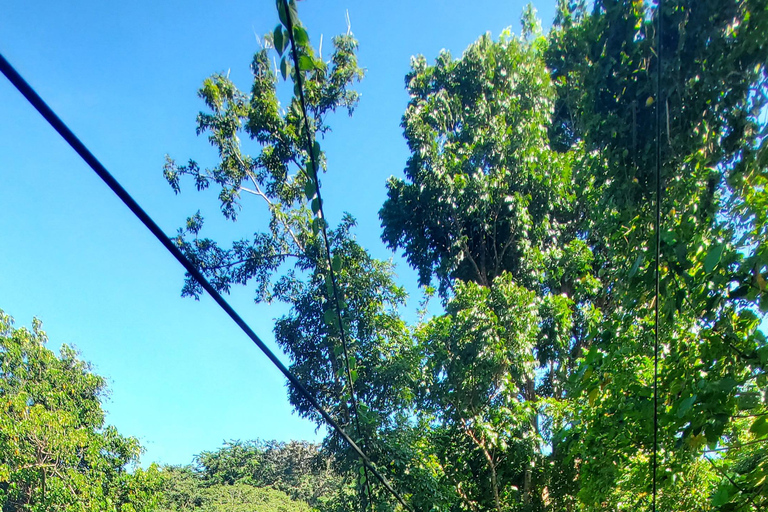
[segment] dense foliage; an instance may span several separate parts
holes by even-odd
[[[308,512],[312,509],[333,510],[344,502],[346,489],[340,476],[333,471],[330,458],[316,446],[307,443],[247,442],[232,441],[216,451],[199,453],[192,466],[165,468],[165,487],[161,511],[237,512],[261,512],[274,511],[291,512]]]
[[[417,56],[405,81],[410,100],[402,124],[411,153],[403,179],[391,178],[381,214],[384,242],[402,251],[426,287],[436,280],[445,313],[406,326],[397,313],[405,298],[388,264],[374,260],[354,240],[349,216],[327,239],[317,236],[325,225],[315,188],[306,180],[310,151],[302,142],[301,105],[295,96],[284,111],[277,102],[276,81],[263,51],[256,57],[252,95],[242,95],[216,77],[200,91],[214,114],[201,114],[199,127],[220,150],[221,165],[207,171],[168,162],[166,177],[177,192],[179,174],[194,174],[199,189],[213,180],[221,186],[222,209],[228,217],[248,177],[272,213],[271,231],[225,251],[209,240],[197,238],[201,220],[194,217],[177,241],[223,289],[256,278],[258,297],[287,300],[294,309],[276,325],[276,336],[293,360],[292,368],[346,427],[352,427],[351,383],[359,391],[361,434],[371,458],[386,470],[416,510],[626,510],[650,507],[650,460],[653,447],[653,329],[656,300],[661,312],[659,386],[659,507],[664,510],[760,510],[768,500],[766,340],[759,325],[768,310],[766,230],[766,42],[768,7],[764,0],[668,0],[663,11],[642,1],[560,1],[553,29],[543,35],[531,7],[524,11],[522,36],[481,37],[457,59],[444,51],[432,66]],[[304,31],[291,40],[279,25],[270,41],[281,56],[292,40],[309,60],[297,70],[281,62],[283,77],[306,89],[312,139],[325,133],[323,114],[338,106],[352,107],[357,96],[347,88],[359,77],[350,38],[327,65],[316,61]],[[332,248],[354,372],[346,383],[328,267],[322,260],[324,243]],[[654,295],[656,146],[661,154],[660,297]],[[262,144],[260,157],[239,156],[239,129]],[[331,433],[327,441],[341,471],[352,470],[343,444]],[[320,419],[293,390],[290,398],[301,414]],[[298,272],[281,267],[281,252],[295,252]],[[657,90],[659,16],[662,24],[661,91]],[[378,492],[379,510],[391,509],[392,498]],[[283,14],[296,15],[294,3],[277,2]],[[656,119],[661,120],[661,139],[655,138]]]
[[[160,472],[154,465],[145,470],[135,466],[140,450],[137,439],[121,436],[113,427],[105,425],[101,402],[105,389],[104,379],[92,373],[88,365],[79,359],[74,350],[64,345],[59,356],[45,347],[47,338],[39,322],[35,322],[32,330],[14,328],[12,319],[0,311],[0,506],[3,512],[30,511],[148,512],[156,509],[161,482]]]
[[[177,193],[185,176],[199,189],[217,188],[224,217],[235,221],[247,198],[255,199],[269,217],[264,229],[227,247],[203,234],[203,217],[195,213],[174,240],[221,292],[242,284],[256,287],[256,299],[285,301],[291,310],[276,322],[275,338],[291,359],[291,368],[418,511],[549,511],[650,510],[654,429],[658,435],[658,510],[755,511],[768,508],[768,346],[764,331],[768,302],[768,118],[768,0],[666,0],[663,8],[641,0],[559,0],[554,26],[544,34],[530,6],[523,14],[521,35],[482,36],[457,58],[443,51],[432,64],[416,56],[404,83],[410,98],[402,124],[410,152],[404,174],[387,182],[388,197],[380,211],[384,240],[416,269],[428,300],[436,295],[443,309],[410,325],[400,317],[407,297],[388,262],[376,260],[355,240],[352,216],[331,227],[324,217],[318,173],[327,170],[319,142],[329,133],[330,114],[340,109],[352,114],[359,97],[352,87],[362,76],[351,31],[334,39],[332,53],[325,61],[313,47],[293,1],[277,0],[280,22],[252,61],[253,84],[246,94],[222,74],[206,79],[199,93],[207,109],[198,116],[197,131],[207,134],[219,157],[210,168],[167,160],[163,174]],[[139,452],[137,443],[104,426],[99,400],[104,384],[66,346],[58,358],[44,347],[44,333],[14,328],[1,314],[0,489],[4,510],[150,510],[156,501],[157,469],[126,471]],[[330,430],[322,448],[300,443],[229,443],[217,451],[200,453],[191,467],[166,468],[163,510],[351,510],[369,508],[363,492],[372,482],[337,434]],[[658,428],[654,425],[654,308],[659,307]],[[377,511],[401,509],[379,485],[369,491]],[[289,398],[300,415],[322,422],[303,396],[289,388]],[[202,289],[189,278],[182,293],[197,297]],[[294,87],[284,106],[280,77]],[[658,298],[655,293],[657,250],[660,257]]]

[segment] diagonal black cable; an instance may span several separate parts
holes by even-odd
[[[294,26],[289,2],[285,0],[278,0],[278,10],[282,7],[285,11],[286,26],[289,36],[296,80],[306,133],[307,143],[307,149],[309,156],[311,171],[310,179],[313,179],[318,202],[319,215],[321,219],[321,229],[323,237],[333,296],[345,363],[349,391],[354,419],[358,437],[364,449],[366,448],[365,437],[360,425],[358,403],[351,371],[348,343],[342,316],[341,298],[335,273],[333,266],[322,198],[318,173],[318,163],[314,150],[314,144],[308,116],[299,58],[293,30]],[[366,491],[369,504],[373,507],[372,492],[366,466],[363,464]]]
[[[188,272],[244,332],[283,374],[294,387],[302,394],[327,422],[357,454],[366,468],[371,471],[389,492],[393,494],[406,509],[413,512],[411,508],[395,490],[385,476],[381,474],[357,444],[346,434],[342,428],[319,403],[312,394],[288,369],[192,263],[184,255],[173,243],[153,220],[44,101],[4,57],[0,53],[0,70],[17,89],[43,117],[139,219]]]
[[[661,206],[660,208],[662,190],[661,177],[661,117],[662,99],[661,95],[662,77],[662,32],[663,0],[658,0],[657,11],[657,38],[656,42],[657,62],[656,118],[656,162],[655,177],[656,181],[655,222],[655,268],[654,355],[653,402],[653,439],[652,462],[652,512],[656,512],[657,492],[658,446],[658,373],[659,351],[659,318],[660,280]]]

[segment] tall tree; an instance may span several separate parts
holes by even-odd
[[[667,509],[705,510],[709,507],[759,509],[765,498],[766,461],[748,448],[766,441],[761,421],[766,401],[754,393],[765,386],[765,338],[758,326],[767,309],[762,275],[766,272],[765,220],[751,208],[766,166],[756,156],[764,145],[766,65],[766,3],[762,1],[665,1],[663,12],[643,2],[597,1],[588,13],[584,2],[561,2],[547,57],[558,92],[555,122],[550,129],[554,145],[564,152],[583,146],[589,155],[576,174],[585,214],[580,229],[595,255],[595,268],[604,285],[596,301],[603,314],[590,335],[590,346],[575,378],[573,419],[557,438],[579,467],[580,499],[588,506],[621,509],[647,505],[653,433],[652,412],[654,269],[655,147],[660,144],[662,174],[660,294],[662,359],[659,376],[660,506]],[[661,139],[656,140],[654,128],[657,112],[661,121]],[[657,44],[659,16],[662,22],[661,49]],[[655,84],[661,67],[661,91]]]
[[[78,358],[75,351],[63,345],[59,357],[45,347],[47,339],[39,321],[35,320],[32,331],[22,328],[14,328],[12,319],[0,310],[0,504],[3,512],[28,511],[81,511],[137,512],[154,510],[158,500],[162,479],[154,464],[145,471],[136,466],[141,449],[137,439],[121,436],[114,427],[105,425],[101,401],[106,390],[104,379],[92,373],[88,364]]]
[[[446,313],[408,329],[396,312],[405,300],[388,264],[375,260],[353,240],[351,217],[332,230],[324,218],[312,160],[323,160],[319,145],[306,143],[326,133],[325,115],[337,108],[353,108],[357,96],[348,88],[359,75],[351,35],[337,39],[332,60],[320,63],[302,26],[290,37],[285,29],[296,5],[282,2],[281,23],[267,39],[281,58],[279,72],[305,94],[309,133],[296,95],[283,111],[277,100],[277,73],[264,50],[255,56],[253,92],[243,95],[223,75],[207,80],[200,92],[210,111],[200,114],[197,125],[219,151],[220,164],[208,170],[167,161],[165,176],[177,192],[182,175],[192,175],[199,190],[216,183],[224,215],[235,220],[242,192],[262,200],[270,215],[270,230],[223,250],[214,240],[200,238],[202,217],[193,215],[176,241],[221,290],[255,281],[258,299],[286,300],[293,310],[278,322],[276,335],[301,377],[346,428],[353,426],[353,386],[359,393],[360,437],[375,460],[384,461],[418,510],[623,510],[649,506],[649,461],[653,448],[653,310],[657,304],[662,312],[659,421],[659,507],[678,510],[760,508],[766,499],[766,456],[766,342],[759,325],[766,310],[766,207],[765,34],[768,17],[765,0],[670,0],[662,13],[642,1],[602,0],[587,11],[585,2],[559,2],[558,17],[548,38],[541,35],[531,8],[523,16],[523,36],[482,37],[457,60],[445,52],[430,67],[423,57],[415,58],[405,84],[412,97],[402,123],[411,152],[404,179],[391,179],[381,215],[386,243],[403,251],[425,286],[436,279]],[[660,144],[662,170],[661,297],[654,297],[655,148]],[[655,86],[657,55],[655,21],[662,17],[661,92]],[[343,468],[352,468],[337,436],[326,440]],[[250,158],[241,148],[240,132],[260,143],[259,156]],[[290,398],[301,414],[320,420],[299,394]],[[296,43],[298,67],[285,54],[289,39]],[[662,138],[653,136],[656,116],[662,121]],[[184,292],[195,296],[200,290],[189,280]]]
[[[550,401],[555,403],[565,396],[565,383],[585,333],[598,281],[591,273],[592,250],[578,236],[572,171],[582,155],[577,151],[560,153],[550,149],[548,135],[556,94],[543,58],[547,45],[531,7],[523,15],[523,35],[516,37],[505,31],[496,42],[484,35],[456,60],[444,51],[430,67],[422,56],[414,59],[406,83],[411,99],[403,119],[404,133],[412,153],[403,180],[392,178],[388,184],[388,198],[380,213],[386,242],[394,249],[401,248],[426,285],[435,276],[446,300],[446,314],[423,324],[417,332],[424,373],[418,396],[419,411],[434,428],[433,449],[460,508],[475,510],[541,509],[544,505],[547,478],[542,449],[555,427],[552,416],[541,422]]]
[[[200,237],[204,220],[199,213],[191,217],[175,242],[220,291],[228,291],[233,284],[256,284],[256,300],[281,300],[291,305],[290,313],[278,320],[275,330],[276,340],[292,359],[291,369],[329,412],[376,460],[381,449],[370,433],[391,424],[392,413],[403,410],[409,398],[399,365],[388,364],[411,344],[396,310],[405,300],[405,292],[394,283],[391,264],[376,260],[355,242],[352,230],[355,220],[347,214],[335,228],[324,219],[318,173],[326,168],[319,142],[328,131],[327,117],[339,108],[352,112],[359,96],[351,87],[363,76],[356,59],[357,42],[350,33],[334,38],[331,59],[324,61],[310,43],[309,35],[298,18],[295,2],[277,1],[280,24],[264,38],[268,46],[255,55],[252,67],[254,79],[250,94],[241,93],[227,77],[218,74],[205,81],[200,92],[208,110],[198,115],[198,133],[210,133],[209,139],[218,152],[219,164],[206,170],[193,161],[181,166],[168,157],[164,170],[165,178],[178,193],[182,176],[192,177],[198,190],[217,186],[223,215],[236,221],[243,194],[259,200],[269,216],[269,230],[234,243],[226,250],[214,240]],[[340,469],[357,471],[354,454],[333,430],[326,441]],[[322,418],[296,390],[289,389],[289,398],[300,414],[322,424]],[[293,84],[293,94],[284,108],[278,99],[278,73]],[[256,142],[257,157],[247,155],[240,136]],[[189,278],[182,293],[197,297],[201,288]],[[268,56],[274,51],[281,62],[277,70]],[[362,474],[361,485],[369,485]]]

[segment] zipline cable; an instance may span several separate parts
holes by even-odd
[[[307,149],[311,171],[310,178],[314,181],[315,191],[318,203],[319,216],[321,220],[320,227],[323,237],[333,296],[345,363],[348,387],[357,434],[361,442],[363,449],[366,449],[365,437],[360,426],[358,402],[356,396],[350,363],[349,348],[342,316],[341,298],[333,265],[322,198],[318,173],[318,163],[314,150],[314,143],[308,117],[299,57],[293,29],[294,27],[289,5],[286,0],[278,0],[278,9],[283,8],[285,12],[286,26],[289,36],[294,67],[295,79],[298,87],[299,99],[305,127],[307,142]],[[369,504],[373,507],[372,492],[366,466],[363,464],[366,490]]]
[[[657,9],[657,39],[656,43],[657,61],[657,81],[655,118],[656,126],[656,167],[655,172],[656,176],[655,227],[655,268],[654,333],[654,366],[653,389],[653,438],[652,461],[652,512],[656,512],[657,492],[658,444],[658,372],[659,350],[659,320],[660,280],[661,208],[660,204],[662,191],[661,178],[661,109],[663,104],[661,95],[662,77],[662,32],[663,0],[658,0]]]
[[[414,511],[393,487],[386,477],[380,473],[358,445],[346,434],[342,428],[320,404],[310,392],[277,357],[201,273],[172,242],[155,222],[109,172],[3,56],[0,53],[0,70],[16,88],[43,117],[122,201],[129,209],[152,233],[186,270],[203,288],[283,374],[294,387],[303,395],[325,420],[356,453],[364,465],[403,506],[407,511]]]

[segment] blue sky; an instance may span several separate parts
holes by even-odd
[[[219,447],[224,439],[321,439],[313,424],[294,415],[287,399],[283,377],[210,299],[181,299],[183,270],[3,77],[0,87],[0,307],[21,325],[30,325],[33,316],[40,318],[55,350],[63,342],[77,347],[98,373],[109,379],[111,395],[105,404],[109,421],[124,434],[138,437],[146,449],[143,462],[187,464],[195,453]],[[256,36],[271,30],[278,21],[272,0],[203,2],[190,1],[78,2],[0,2],[0,50],[169,235],[199,208],[206,219],[205,235],[223,241],[250,235],[262,221],[265,213],[253,203],[236,224],[222,221],[214,193],[199,194],[188,189],[176,197],[161,176],[164,155],[213,165],[216,154],[203,137],[195,137],[195,116],[203,106],[195,93],[206,76],[226,71],[242,90],[250,89],[249,63],[258,45]],[[323,180],[326,209],[332,224],[346,210],[358,219],[357,237],[378,258],[394,257],[381,243],[377,212],[385,198],[385,181],[390,175],[401,176],[408,153],[399,125],[407,100],[403,79],[412,55],[422,53],[431,62],[444,47],[458,57],[466,46],[488,30],[495,38],[506,26],[517,32],[524,1],[432,1],[344,2],[336,0],[309,0],[299,3],[300,15],[316,45],[322,33],[326,49],[332,35],[346,31],[346,9],[360,44],[359,60],[368,73],[358,88],[363,97],[353,119],[343,114],[330,120],[334,131],[323,143],[330,170]],[[284,305],[253,305],[253,289],[234,289],[230,302],[271,346],[273,320],[286,312]],[[416,274],[395,257],[401,282],[416,295]],[[554,14],[554,0],[535,3],[545,27]]]

